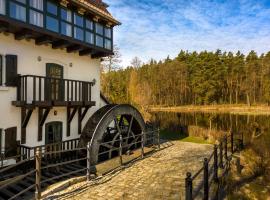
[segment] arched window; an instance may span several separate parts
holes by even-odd
[[[62,142],[62,137],[63,123],[58,121],[54,121],[56,122],[50,122],[45,125],[45,144],[51,144],[55,143]]]
[[[63,101],[64,99],[64,81],[60,79],[63,79],[63,66],[53,63],[47,63],[46,66],[46,77],[48,78],[46,82],[46,100]]]

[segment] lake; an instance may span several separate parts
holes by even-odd
[[[242,140],[246,148],[252,148],[255,152],[264,157],[269,157],[270,147],[270,116],[264,115],[247,115],[207,113],[186,113],[164,112],[156,112],[152,113],[152,117],[151,121],[156,123],[160,127],[161,131],[161,137],[168,139],[180,139],[189,136],[201,137],[208,140],[214,141],[223,135],[231,132],[236,140]]]

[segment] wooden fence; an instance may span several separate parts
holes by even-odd
[[[203,165],[193,176],[190,172],[187,172],[185,182],[185,200],[192,200],[198,198],[205,200],[211,199],[210,194],[211,189],[213,189],[213,185],[219,186],[219,180],[222,178],[229,168],[233,153],[235,152],[235,146],[234,141],[233,134],[226,136],[219,141],[219,144],[214,145],[213,151],[208,158],[204,158]],[[195,187],[195,182],[200,182],[198,183]],[[213,194],[215,195],[214,200],[217,194]]]
[[[84,148],[78,148],[77,146],[73,149],[56,149],[49,151],[42,151],[43,146],[36,148],[34,156],[30,156],[29,149],[26,153],[27,157],[13,165],[0,169],[0,192],[4,190],[8,187],[20,182],[24,179],[28,177],[35,177],[35,182],[19,192],[9,197],[8,199],[15,199],[23,195],[31,190],[35,189],[35,199],[41,199],[41,192],[44,185],[49,183],[55,180],[59,180],[64,177],[68,177],[72,175],[80,172],[84,173],[89,181],[91,177],[91,168],[95,167],[91,165],[91,160],[90,147],[91,149],[90,143]],[[141,153],[140,157],[144,158],[144,153],[145,145],[157,146],[156,150],[160,148],[159,139],[159,129],[154,131],[150,131],[144,132],[141,134],[135,136],[139,138],[134,143],[130,144],[124,144],[123,141],[130,138],[124,138],[120,135],[119,141],[119,145],[112,150],[118,151],[119,162],[122,166],[123,162],[123,150],[134,145],[138,148],[131,149],[133,150],[131,151],[141,149]],[[84,162],[82,161],[86,162],[86,165],[83,165],[80,169],[59,174],[54,176],[50,178],[47,178],[42,175],[50,170],[57,173],[60,166],[70,165],[72,163]],[[48,155],[56,155],[61,156],[71,152],[77,152],[76,157],[70,160],[64,161],[61,159],[54,159],[53,162],[46,162]],[[13,170],[21,169],[22,165],[29,164],[30,160],[32,162],[33,168],[26,168],[23,173],[19,176],[13,177],[12,178],[8,176],[8,172]],[[84,156],[78,156],[80,154],[78,153],[83,151],[88,153]],[[99,153],[98,155],[108,153],[108,151]],[[9,179],[5,179],[5,174],[8,178]],[[106,143],[100,143],[101,145]]]

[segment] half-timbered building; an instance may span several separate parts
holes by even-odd
[[[108,5],[100,0],[0,0],[0,129],[0,139],[1,151],[7,157],[17,154],[18,146],[25,147],[35,147],[63,141],[78,139],[86,120],[105,103],[104,98],[100,93],[100,66],[101,58],[113,54],[113,27],[120,24],[107,10]]]

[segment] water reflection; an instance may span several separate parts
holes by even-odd
[[[187,136],[194,133],[195,129],[200,132],[205,132],[206,136],[205,137],[211,138],[211,134],[216,133],[218,136],[218,133],[232,132],[236,139],[243,140],[246,147],[252,147],[256,152],[260,154],[264,157],[269,157],[270,147],[270,116],[250,115],[225,114],[207,113],[180,113],[160,112],[152,113],[152,117],[151,121],[156,123],[162,130],[169,134],[176,134],[180,137],[184,135]]]

